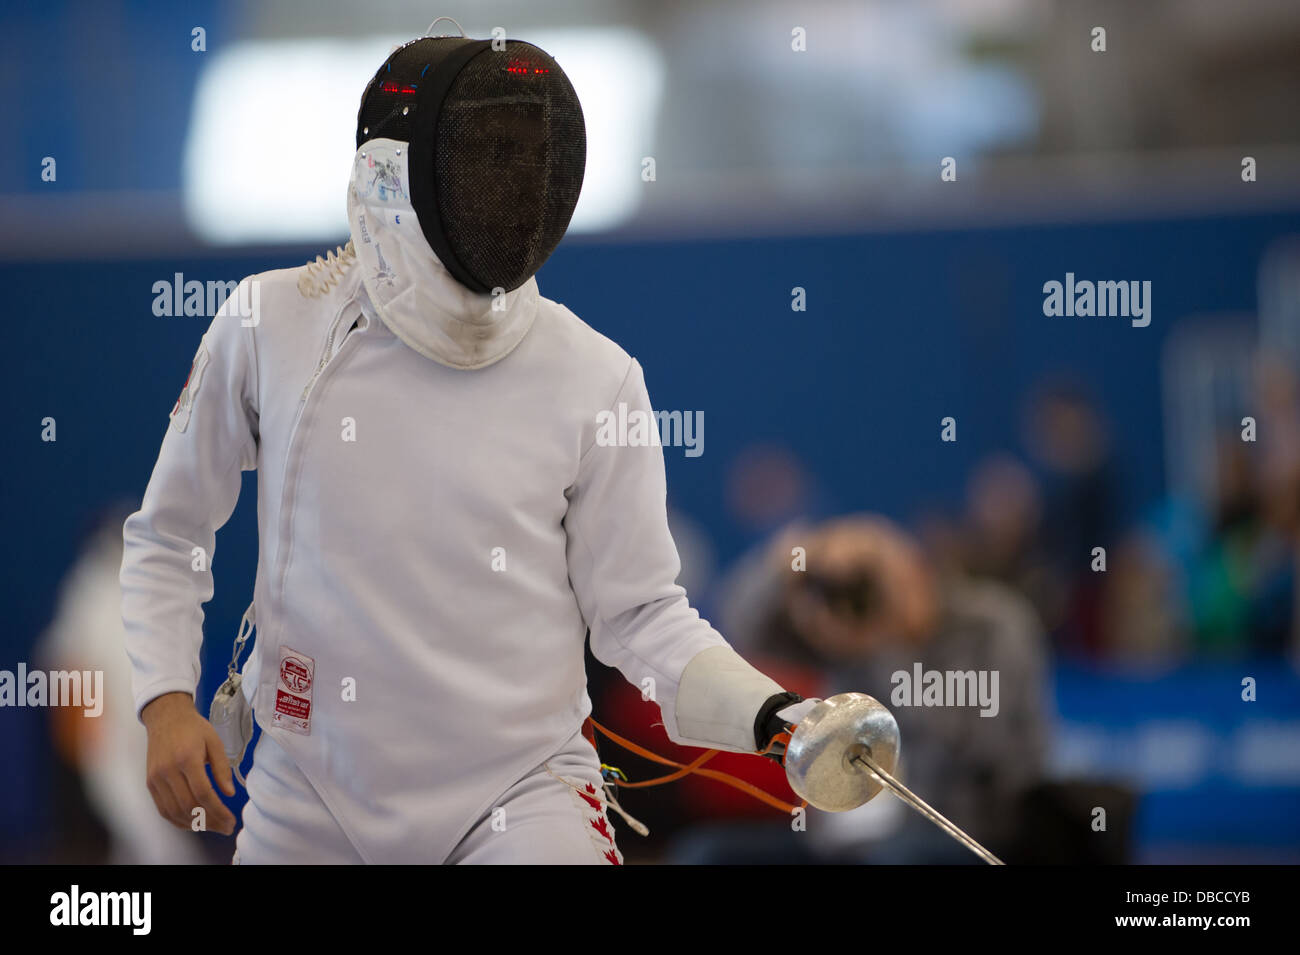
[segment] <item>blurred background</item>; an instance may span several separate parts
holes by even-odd
[[[585,106],[590,142],[586,187],[571,233],[538,277],[542,289],[639,358],[657,407],[704,412],[704,454],[666,448],[670,506],[691,600],[741,649],[793,689],[815,696],[855,688],[889,702],[891,672],[912,667],[999,670],[1002,711],[895,709],[903,731],[903,774],[932,804],[1018,862],[1300,862],[1300,383],[1300,7],[1291,1],[823,0],[816,2],[404,2],[9,2],[1,13],[0,267],[13,346],[2,361],[6,625],[0,632],[0,667],[103,669],[107,702],[98,720],[55,708],[0,707],[0,861],[229,861],[232,841],[175,832],[156,819],[143,784],[144,736],[132,713],[116,590],[121,521],[138,503],[212,304],[176,309],[170,290],[300,264],[347,240],[344,199],[359,92],[390,49],[446,13],[478,37],[498,28],[547,48],[567,69]],[[705,780],[624,795],[651,837],[619,831],[628,861],[959,861],[883,796],[855,814],[814,814],[801,834],[780,813]],[[241,506],[218,538],[200,709],[218,685],[255,573],[254,473],[246,474]],[[1044,284],[1081,279],[1151,282],[1150,319],[1045,317]],[[596,718],[669,756],[678,755],[637,693],[591,661]],[[717,763],[789,798],[776,764],[724,756]],[[601,755],[636,780],[659,771],[605,743]],[[828,555],[811,574],[791,575],[791,545]]]

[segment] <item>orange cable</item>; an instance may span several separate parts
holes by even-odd
[[[592,726],[618,745],[637,755],[663,765],[674,767],[678,771],[655,779],[634,783],[614,781],[616,785],[625,788],[642,788],[672,782],[692,773],[729,785],[766,804],[787,813],[792,813],[797,807],[781,800],[755,785],[724,772],[701,768],[703,764],[718,754],[719,750],[708,750],[690,764],[683,764],[663,757],[613,732],[591,718]],[[782,733],[775,737],[761,755],[765,755],[779,742],[788,742],[790,734]],[[800,804],[806,807],[807,801]]]

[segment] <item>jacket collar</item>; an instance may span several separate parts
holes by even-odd
[[[524,339],[536,316],[539,295],[535,277],[514,291],[496,295],[475,293],[454,280],[426,242],[410,198],[407,143],[377,138],[364,144],[355,156],[348,194],[348,214],[352,238],[366,291],[379,318],[404,343],[427,358],[452,368],[468,370],[486,367],[505,357]]]

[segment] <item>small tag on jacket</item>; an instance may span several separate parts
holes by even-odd
[[[279,649],[279,661],[276,698],[272,718],[272,725],[303,735],[310,735],[310,726],[314,677],[314,659],[304,654],[282,645]]]

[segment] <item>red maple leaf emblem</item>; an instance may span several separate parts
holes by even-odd
[[[603,854],[605,859],[612,865],[620,865],[622,864],[614,850],[610,849],[605,851]]]
[[[586,794],[578,790],[578,795],[591,806],[593,810],[600,811],[603,807],[601,801],[595,797],[597,790],[592,784],[588,783],[585,788]]]
[[[590,821],[590,826],[613,846],[613,839],[609,829],[607,821],[605,817],[601,816]]]

